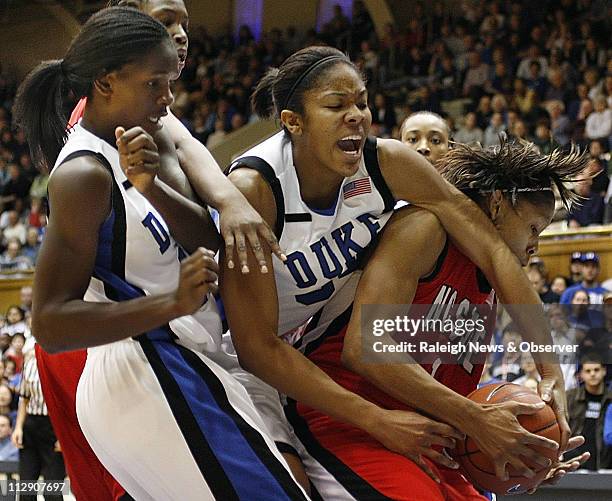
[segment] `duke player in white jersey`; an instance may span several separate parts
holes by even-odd
[[[346,56],[331,47],[308,47],[290,56],[278,69],[272,69],[263,77],[253,96],[254,109],[261,116],[276,116],[282,124],[283,131],[245,154],[232,165],[230,178],[276,232],[281,245],[287,254],[286,263],[269,257],[265,264],[274,268],[274,275],[241,276],[240,270],[222,267],[221,289],[232,338],[242,367],[270,385],[249,390],[277,440],[289,440],[286,457],[300,447],[274,402],[269,388],[366,431],[392,450],[406,455],[417,426],[422,433],[422,417],[410,412],[396,412],[379,408],[337,385],[285,340],[302,347],[316,339],[353,298],[357,265],[369,245],[381,231],[397,199],[403,199],[429,210],[437,216],[459,249],[478,265],[506,303],[540,304],[521,268],[486,216],[469,200],[441,178],[423,157],[397,141],[367,139],[371,121],[365,85],[358,71]],[[525,319],[516,311],[517,321],[526,331],[546,333],[544,313]],[[321,493],[325,499],[359,499],[359,494],[332,489]],[[450,427],[432,422],[425,426],[433,435],[458,436]],[[315,486],[326,486],[311,474]],[[292,466],[299,470],[299,460],[291,460]],[[252,265],[257,263],[253,255],[248,256]]]
[[[88,357],[77,391],[77,414],[84,433],[97,457],[134,499],[306,499],[265,429],[245,390],[226,372],[199,352],[202,348],[213,349],[220,341],[220,323],[213,296],[218,269],[211,252],[202,245],[214,248],[218,237],[206,210],[181,196],[156,177],[160,158],[151,135],[161,127],[160,119],[173,99],[168,85],[177,74],[178,56],[163,25],[134,9],[113,8],[92,16],[72,43],[63,60],[42,62],[21,84],[14,110],[39,164],[55,165],[49,184],[50,222],[36,271],[33,319],[34,334],[49,352],[88,347]],[[76,98],[89,97],[83,118],[66,139],[63,102],[70,91]],[[180,262],[181,247],[192,254]]]

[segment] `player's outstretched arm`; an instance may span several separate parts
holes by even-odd
[[[396,212],[385,227],[377,247],[367,264],[357,289],[351,318],[344,342],[342,361],[349,368],[367,379],[392,397],[433,417],[447,423],[476,440],[479,446],[494,462],[498,478],[507,476],[506,467],[509,463],[523,475],[533,476],[534,472],[526,466],[520,456],[528,457],[544,467],[550,465],[550,460],[529,447],[534,445],[556,448],[557,443],[528,432],[518,423],[517,414],[538,412],[538,406],[517,404],[481,405],[473,402],[440,383],[414,361],[401,364],[389,360],[389,354],[380,354],[379,363],[372,363],[373,352],[368,354],[368,364],[362,356],[362,305],[410,304],[414,299],[419,280],[433,271],[446,242],[446,234],[436,216],[420,208],[413,207]],[[436,462],[439,455],[435,450],[423,454]]]
[[[171,293],[112,303],[85,302],[83,298],[93,272],[97,253],[99,228],[109,216],[112,180],[109,171],[93,157],[80,157],[64,163],[49,180],[49,198],[52,209],[48,227],[36,266],[33,308],[33,334],[44,349],[50,353],[89,347],[109,343],[139,334],[164,324],[177,317],[192,313],[200,307],[207,292],[215,289],[217,266],[210,251],[199,249],[181,263],[181,274],[177,290]]]
[[[415,413],[382,409],[340,386],[302,354],[277,336],[278,318],[278,303],[276,286],[273,274],[254,273],[244,276],[239,270],[222,267],[221,272],[221,293],[233,340],[242,367],[288,396],[335,418],[363,429],[390,449],[402,454],[411,455],[414,450],[413,443],[424,438],[444,446],[453,444],[449,437],[459,438],[460,434],[447,424],[437,423]],[[249,169],[238,169],[229,176],[271,226],[275,223],[276,209],[272,193],[268,185],[257,172]],[[266,265],[272,270],[272,258],[270,253],[266,253]],[[252,252],[248,252],[249,263],[253,265],[257,261]]]
[[[225,244],[225,254],[228,267],[233,268],[237,259],[241,272],[248,273],[250,269],[247,263],[247,246],[255,253],[257,268],[263,272],[268,272],[264,253],[265,243],[280,259],[284,259],[284,255],[273,232],[267,223],[242,194],[225,176],[206,147],[194,138],[185,127],[173,114],[169,113],[163,122],[176,146],[181,166],[199,197],[205,202],[219,211],[220,217],[220,231]]]
[[[382,173],[395,198],[406,200],[435,214],[458,249],[480,268],[496,291],[503,304],[508,305],[509,312],[520,329],[524,339],[540,345],[552,345],[552,339],[539,298],[522,269],[518,260],[502,239],[491,222],[476,204],[440,176],[429,162],[420,155],[398,141],[392,140],[379,140],[378,154]],[[534,358],[544,381],[540,388],[541,397],[553,405],[562,431],[561,449],[566,446],[570,432],[567,420],[567,409],[563,378],[559,365],[548,363],[538,353],[534,353]],[[520,305],[530,305],[527,309]]]

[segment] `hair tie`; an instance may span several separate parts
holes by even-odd
[[[278,111],[282,111],[282,109],[287,109],[288,106],[295,92],[304,79],[313,71],[318,67],[327,62],[333,60],[345,60],[345,56],[336,55],[332,55],[321,59],[310,65],[299,77],[294,83],[289,92],[286,99],[283,107]]]

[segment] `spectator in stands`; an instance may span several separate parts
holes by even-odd
[[[514,93],[511,99],[511,106],[519,111],[523,117],[528,116],[533,110],[536,99],[536,95],[533,89],[528,88],[524,80],[519,78],[516,78],[513,85]]]
[[[485,85],[489,78],[489,66],[482,62],[479,53],[473,50],[468,56],[468,62],[469,66],[464,79],[463,88],[463,96],[477,99],[482,95]]]
[[[580,71],[584,71],[591,67],[602,68],[606,67],[606,53],[605,49],[601,48],[594,38],[590,35],[586,40],[580,56]]]
[[[393,129],[397,124],[397,117],[392,103],[389,97],[381,92],[377,92],[374,97],[374,102],[372,108],[372,125],[376,125],[380,127],[380,135],[387,137],[390,135]]]
[[[33,227],[38,228],[42,226],[41,218],[45,216],[43,206],[42,199],[33,197],[31,197],[30,203],[30,207],[27,216],[27,223],[29,227]],[[26,239],[27,241],[27,234]]]
[[[23,271],[30,270],[34,267],[32,261],[21,253],[21,243],[17,238],[13,238],[8,241],[6,250],[0,257],[0,271]]]
[[[26,334],[21,332],[17,332],[12,336],[10,345],[4,355],[7,360],[12,360],[15,364],[15,373],[17,374],[21,373],[23,366],[23,356],[24,354],[23,349],[25,344],[26,338]]]
[[[552,279],[550,287],[552,292],[560,297],[567,288],[567,278],[561,275],[557,275]]]
[[[537,68],[538,72],[536,76],[545,78],[548,70],[548,64],[546,58],[541,55],[541,51],[537,44],[532,44],[528,49],[526,57],[521,60],[516,73],[517,77],[526,80],[532,77],[531,68],[531,64],[535,62],[539,65]]]
[[[505,130],[505,125],[501,113],[493,113],[490,123],[485,130],[483,139],[485,147],[492,146],[500,144],[500,136]]]
[[[567,289],[563,294],[560,301],[561,304],[569,304],[574,294],[577,290],[584,290],[588,293],[590,304],[598,305],[603,303],[603,295],[608,291],[599,284],[600,264],[599,256],[593,252],[587,252],[580,255],[579,261],[581,281]],[[575,253],[572,256],[572,265],[575,261]]]
[[[579,284],[582,280],[582,272],[583,268],[582,263],[582,252],[576,251],[571,254],[570,259],[570,275],[569,279],[568,286]]]
[[[0,461],[17,462],[19,459],[19,454],[18,450],[13,443],[11,439],[12,429],[11,421],[9,416],[4,414],[0,414]]]
[[[539,295],[543,303],[547,304],[559,302],[560,296],[551,291],[550,287],[546,282],[544,274],[538,268],[534,267],[530,267],[527,274],[534,288]]]
[[[32,306],[32,286],[26,285],[21,287],[20,292],[20,303],[19,307],[24,313],[25,318],[31,312]]]
[[[28,195],[30,186],[27,180],[20,172],[19,168],[16,164],[12,163],[8,165],[9,175],[9,180],[5,185],[0,198],[0,210],[10,210],[16,208],[17,200],[24,200]]]
[[[584,198],[579,206],[573,207],[571,212],[568,218],[569,226],[573,228],[582,227],[597,224],[602,224],[604,215],[604,198],[602,194],[593,190],[593,178],[601,169],[601,165],[597,159],[592,159],[585,170],[585,179],[575,183],[574,191]]]
[[[612,304],[604,304],[603,307],[604,325],[601,327],[595,327],[589,330],[582,344],[585,349],[595,351],[601,355],[604,361],[612,361]],[[609,295],[612,300],[612,293],[605,293]]]
[[[482,143],[484,138],[483,130],[477,126],[477,116],[475,112],[469,112],[465,117],[464,125],[460,128],[454,136],[455,141],[459,143],[466,144]]]
[[[526,79],[526,84],[529,89],[533,90],[538,99],[542,99],[546,88],[546,80],[542,75],[540,62],[536,61],[532,61],[529,65],[529,70],[528,75]]]
[[[39,235],[37,228],[33,227],[29,227],[27,231],[26,240],[26,245],[22,249],[22,254],[26,257],[32,262],[33,266],[35,266],[40,248]]]
[[[27,231],[25,225],[21,221],[18,214],[16,210],[7,211],[7,225],[3,228],[4,241],[4,245],[7,245],[9,241],[13,239],[17,239],[21,245],[24,245],[26,242]]]
[[[527,126],[523,120],[516,120],[512,128],[509,129],[509,130],[513,138],[529,141],[530,139],[528,132]]]
[[[568,320],[571,326],[584,332],[584,337],[589,329],[602,327],[604,323],[604,319],[602,313],[590,307],[591,303],[590,304],[589,294],[583,289],[577,289],[574,293],[571,299],[571,305]]]
[[[554,345],[560,346],[564,346],[568,345],[572,346],[576,344],[576,335],[575,330],[570,329],[569,323],[563,307],[555,304],[551,304],[548,309],[547,314],[550,322],[551,330],[551,335]],[[566,390],[576,386],[575,374],[576,370],[575,355],[568,353],[560,355],[560,363],[564,378]]]
[[[25,313],[18,305],[11,305],[7,310],[6,317],[4,325],[0,329],[0,335],[5,335],[11,337],[18,332],[24,333],[27,329],[25,321]]]
[[[14,396],[12,391],[7,384],[2,383],[0,386],[0,415],[8,415],[12,423],[14,424],[17,412],[14,408]]]
[[[586,137],[592,140],[602,138],[606,138],[612,134],[612,110],[607,105],[607,101],[606,97],[602,95],[598,95],[593,99],[594,111],[586,117],[586,124],[585,131]]]
[[[571,125],[569,118],[564,113],[565,107],[562,101],[558,100],[553,100],[548,102],[546,108],[550,116],[552,137],[560,146],[565,146],[570,143]]]
[[[604,443],[604,420],[609,406],[612,401],[612,392],[606,389],[604,383],[606,369],[600,356],[595,353],[590,353],[582,357],[579,375],[584,385],[569,391],[567,395],[568,399],[569,423],[573,435],[581,435],[585,437],[585,444],[576,450],[573,454],[579,454],[586,451],[590,452],[591,458],[581,467],[590,470],[608,469],[612,467],[612,448]]]
[[[540,119],[536,125],[535,131],[535,135],[533,139],[533,143],[537,146],[542,154],[547,154],[549,153],[558,146],[554,140],[550,128],[549,124],[548,119]]]
[[[208,139],[206,144],[207,148],[211,149],[222,142],[223,138],[227,135],[225,128],[224,120],[222,118],[218,118],[215,122],[215,128],[213,133],[209,135]]]
[[[540,380],[540,376],[538,371],[534,360],[531,354],[527,352],[523,352],[521,355],[521,371],[524,374],[513,381],[515,384],[524,385],[526,384],[528,380],[535,380],[537,389],[537,384]]]
[[[521,367],[521,351],[517,349],[522,339],[515,325],[511,323],[504,328],[503,333],[502,340],[504,347],[504,351],[501,359],[493,363],[490,372],[491,376],[502,381],[512,382],[516,379],[523,375]]]
[[[560,101],[563,103],[568,103],[571,98],[571,94],[565,81],[562,70],[559,68],[554,68],[549,70],[548,77],[548,84],[544,96],[544,101],[550,101],[555,100]]]

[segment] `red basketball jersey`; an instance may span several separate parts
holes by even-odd
[[[482,306],[475,312],[475,305],[488,305],[484,310],[488,312],[484,321],[485,329],[481,338],[476,340],[482,345],[490,343],[496,316],[496,304],[494,292],[479,269],[451,243],[448,242],[438,260],[434,271],[419,282],[413,304],[432,305],[432,308],[453,304],[462,308],[465,314],[472,316],[483,311]],[[346,325],[340,332],[330,333],[324,342],[307,356],[337,382],[349,390],[358,394],[382,407],[393,409],[409,409],[409,407],[388,395],[359,375],[346,369],[341,362],[341,356],[346,329]],[[444,385],[465,396],[477,388],[483,369],[483,363],[475,363],[469,352],[457,355],[456,363],[439,364],[435,362],[421,365]],[[428,334],[417,333],[411,340],[418,343],[420,339],[427,339]]]

